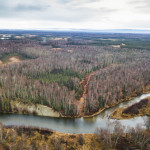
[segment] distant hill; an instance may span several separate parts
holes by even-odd
[[[69,29],[61,28],[54,28],[48,29],[49,28],[45,29],[0,29],[0,33],[4,33],[8,32],[6,33],[22,32],[20,33],[25,32],[46,32],[50,31],[59,32],[80,32],[95,33],[113,33],[111,34],[116,33],[125,33],[140,34],[150,34],[150,30],[146,30],[130,29],[110,29],[102,30],[86,29],[77,29],[67,28]]]
[[[128,33],[143,34],[150,34],[150,30],[142,30],[128,29],[115,29],[101,30],[94,30],[88,29],[90,30],[86,29],[71,29],[71,31],[75,31],[86,32],[90,32],[105,33]]]

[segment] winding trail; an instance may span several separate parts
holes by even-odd
[[[80,118],[82,116],[84,116],[84,111],[85,97],[87,93],[87,87],[91,78],[96,74],[100,71],[99,70],[95,70],[97,71],[94,71],[85,76],[81,82],[79,83],[81,84],[83,88],[83,92],[80,98],[80,101],[79,99],[77,106],[78,104],[79,114]]]
[[[78,107],[79,113],[79,117],[83,117],[84,115],[84,111],[85,99],[87,92],[87,87],[89,83],[91,78],[99,72],[100,72],[101,69],[99,69],[97,70],[92,72],[85,76],[81,82],[79,83],[81,84],[83,88],[83,92],[81,96],[79,101],[77,102],[76,103]],[[102,69],[104,70],[109,68],[115,65],[109,65],[104,68]]]

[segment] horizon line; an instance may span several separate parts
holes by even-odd
[[[63,32],[72,32],[70,31],[75,32],[89,32],[93,33],[91,32],[104,33],[133,33],[137,34],[139,33],[150,34],[150,29],[131,29],[133,28],[129,29],[85,29],[69,28],[46,28],[48,29],[41,28],[31,29],[33,28],[28,29],[30,28],[26,29],[11,29],[5,28],[7,29],[0,28],[0,31],[6,31],[4,30],[9,31],[48,31]]]

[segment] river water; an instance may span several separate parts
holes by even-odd
[[[145,94],[130,101],[124,102],[114,107],[107,109],[98,115],[90,118],[54,118],[39,116],[30,115],[10,114],[0,114],[0,122],[7,126],[11,125],[20,126],[34,126],[42,128],[46,128],[61,132],[68,133],[94,133],[95,129],[98,127],[102,128],[106,128],[109,123],[115,121],[115,119],[110,119],[109,116],[116,108],[122,107],[126,107],[131,105],[134,103],[138,102],[142,99],[148,97],[146,96],[150,96],[150,92],[149,94]],[[145,116],[143,117],[137,117],[132,119],[120,120],[119,121],[120,123],[126,127],[131,126],[129,127],[134,127],[138,124],[139,124],[143,127],[144,127],[145,121],[149,118]]]

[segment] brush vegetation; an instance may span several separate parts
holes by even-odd
[[[125,132],[125,128],[118,122],[116,122],[108,125],[115,127],[113,133],[110,132],[110,128],[108,127],[105,129],[101,129],[97,128],[93,134],[70,134],[54,132],[54,131],[46,129],[42,129],[35,127],[16,127],[12,126],[6,127],[2,125],[4,124],[0,124],[0,148],[3,150],[10,150],[15,149],[13,150],[21,149],[36,150],[34,149],[43,150],[47,150],[45,149],[52,150],[85,150],[83,149],[90,150],[97,150],[101,149],[103,150],[107,149],[122,150],[122,148],[127,149],[138,149],[145,150],[150,148],[150,132],[147,128],[147,130],[142,129],[139,125],[135,128],[126,128],[127,132]],[[146,123],[148,128],[150,124],[150,121]]]

